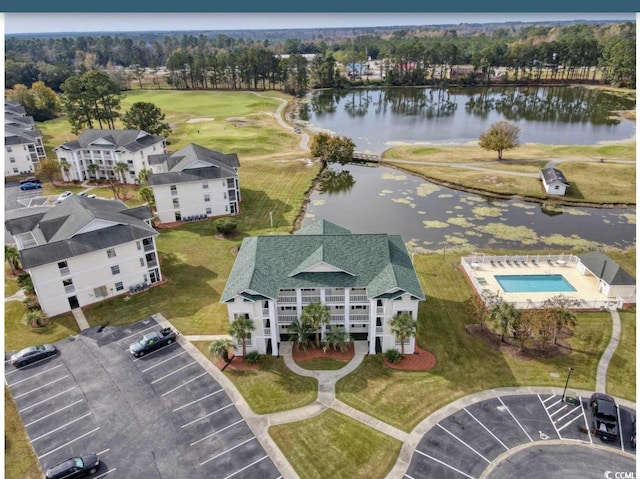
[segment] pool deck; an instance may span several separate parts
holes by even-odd
[[[517,308],[523,309],[540,307],[542,302],[552,297],[560,295],[575,301],[573,307],[583,309],[599,309],[604,303],[615,302],[598,291],[599,280],[593,276],[581,274],[573,264],[560,260],[560,264],[556,261],[524,262],[511,262],[500,261],[488,262],[474,262],[468,265],[465,269],[478,293],[482,294],[482,290],[488,290],[493,293],[497,293],[504,301],[514,303]],[[577,290],[569,292],[528,292],[508,293],[504,291],[495,278],[495,276],[506,275],[539,275],[542,274],[560,274]]]

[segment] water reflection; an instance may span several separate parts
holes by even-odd
[[[300,118],[322,128],[354,139],[358,148],[381,152],[393,141],[408,142],[473,141],[495,121],[503,119],[517,123],[521,128],[521,141],[554,144],[593,144],[603,140],[613,141],[633,137],[636,123],[612,116],[612,111],[635,109],[635,101],[619,97],[599,90],[580,87],[555,86],[545,87],[389,88],[385,89],[364,89],[341,91],[327,90],[311,95],[301,108]]]
[[[307,224],[318,218],[324,218],[358,233],[390,232],[401,235],[414,251],[442,251],[443,246],[449,249],[475,248],[488,249],[558,249],[567,248],[600,249],[606,247],[628,248],[635,245],[635,210],[588,208],[524,202],[520,200],[496,200],[438,186],[404,172],[384,167],[368,167],[356,165],[345,165],[342,171],[348,171],[354,180],[350,187],[337,193],[314,191],[302,224]]]
[[[349,170],[336,170],[331,167],[327,167],[322,173],[319,179],[318,191],[321,193],[330,195],[340,193],[347,193],[352,189],[355,183],[355,179]]]

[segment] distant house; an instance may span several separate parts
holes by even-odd
[[[554,195],[564,195],[569,185],[569,183],[563,173],[557,169],[552,167],[550,168],[545,168],[541,170],[541,177],[546,193]]]
[[[370,353],[401,348],[388,323],[396,314],[404,312],[417,319],[418,305],[425,297],[403,240],[399,235],[381,234],[354,234],[344,228],[321,219],[291,234],[283,235],[263,235],[244,239],[220,300],[227,305],[230,322],[239,316],[253,319],[255,329],[246,347],[259,353],[278,355],[279,342],[290,340],[290,325],[300,318],[304,307],[312,303],[321,303],[329,308],[330,325],[323,329],[323,336],[328,328],[340,328],[356,340],[368,340]],[[405,352],[410,354],[414,352],[416,338],[405,338]]]
[[[609,298],[621,298],[630,302],[635,303],[636,288],[636,282],[634,278],[624,270],[613,260],[601,252],[591,252],[577,255],[579,261],[577,268],[582,274],[593,276],[599,280],[598,291]]]
[[[97,129],[87,129],[77,139],[54,148],[59,161],[66,161],[69,165],[69,170],[65,174],[65,179],[83,181],[93,177],[101,179],[123,179],[127,183],[133,184],[141,170],[149,169],[148,156],[155,154],[166,153],[166,138],[150,134],[142,130],[130,129],[117,130]],[[121,174],[114,170],[117,163],[125,163],[129,170]],[[90,165],[95,165],[95,172],[91,171]]]
[[[41,307],[48,316],[59,314],[161,281],[161,274],[154,238],[158,234],[150,225],[153,215],[147,206],[129,208],[121,201],[82,197],[72,195],[54,207],[23,208],[13,217],[5,221],[5,226],[14,238],[24,270],[30,274]]]
[[[461,66],[455,66],[450,68],[449,73],[449,79],[456,79],[465,78],[472,79],[476,73],[473,67]]]
[[[226,154],[193,144],[188,145],[170,154],[153,155],[149,157],[149,164],[152,171],[148,178],[149,185],[153,190],[157,215],[161,223],[169,223],[184,220],[188,218],[196,218],[238,214],[241,199],[238,178],[239,161],[236,154]]]
[[[5,100],[5,134],[4,138],[5,156],[5,177],[30,174],[34,172],[38,162],[47,158],[43,142],[43,134],[35,128],[33,117],[26,115],[25,109],[16,102]]]

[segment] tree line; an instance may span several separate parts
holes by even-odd
[[[362,83],[362,70],[349,78],[337,65],[365,65],[378,60],[379,76],[385,85],[421,85],[443,81],[449,68],[454,65],[472,65],[474,74],[461,79],[476,82],[489,81],[497,68],[509,68],[507,81],[539,81],[543,71],[550,71],[552,81],[597,81],[635,88],[635,23],[628,22],[611,24],[579,24],[567,26],[532,26],[519,29],[500,28],[489,31],[473,30],[459,34],[455,29],[431,28],[398,30],[389,35],[369,34],[331,40],[298,41],[291,39],[272,44],[267,40],[236,38],[224,35],[169,35],[149,41],[127,34],[52,38],[7,37],[5,41],[5,84],[9,89],[16,84],[31,85],[38,80],[57,92],[69,76],[91,70],[106,70],[125,90],[132,79],[142,86],[141,77],[145,71],[166,71],[156,77],[156,86],[181,89],[280,89],[295,94],[317,87],[339,87]],[[302,53],[315,53],[314,59],[308,63]]]

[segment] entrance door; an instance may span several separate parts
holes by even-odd
[[[68,301],[71,309],[75,309],[79,307],[79,303],[77,297],[78,296],[72,296],[68,298]]]

